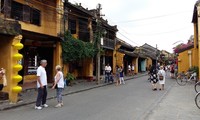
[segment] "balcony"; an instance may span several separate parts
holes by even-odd
[[[21,26],[17,21],[7,20],[0,18],[0,34],[15,35],[21,34],[22,30],[21,32]]]
[[[106,38],[105,39],[104,37],[102,42],[104,43],[101,43],[102,47],[102,48],[114,50],[115,46],[115,40],[110,39]]]

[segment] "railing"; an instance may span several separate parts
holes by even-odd
[[[103,41],[102,47],[105,48],[114,50],[115,46],[115,40],[110,39],[106,38],[104,38]]]

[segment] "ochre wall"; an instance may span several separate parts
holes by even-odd
[[[152,59],[151,58],[147,58],[146,63],[146,67],[149,68],[150,64],[152,67]]]
[[[54,47],[54,51],[53,62],[53,69],[55,69],[56,65],[61,65],[63,67],[62,59],[61,54],[62,56],[62,47],[60,42],[56,42],[56,47]],[[55,75],[55,70],[53,70],[53,74]]]
[[[189,68],[189,58],[188,51],[191,51],[192,52],[191,56],[192,55],[191,63],[193,63],[190,65],[194,66],[198,66],[198,58],[199,60],[198,55],[198,49],[196,49],[192,48],[192,49],[184,51],[185,52],[179,53],[178,60],[178,72],[182,72],[182,71],[186,72]]]
[[[121,66],[125,66],[123,64],[124,54],[119,52],[117,52],[116,55],[116,65]]]
[[[87,77],[92,77],[93,75],[93,59],[92,58],[88,59],[90,58],[83,60],[83,70],[81,71],[79,71],[80,76]]]
[[[135,68],[134,72],[137,73],[138,73],[138,58],[133,58],[132,65],[134,64]]]
[[[15,45],[20,43],[20,41],[22,38],[22,36],[10,37],[9,36],[5,37],[6,36],[1,35],[0,40],[1,44],[0,45],[0,54],[1,58],[0,63],[0,67],[4,68],[6,71],[7,86],[5,87],[4,87],[3,91],[9,93],[9,98],[10,102],[15,103],[17,102],[18,94],[18,92],[21,92],[21,87],[17,86],[18,82],[14,81],[13,79],[14,75],[16,77],[18,74],[18,69],[15,69],[14,71],[14,66],[19,64],[17,60],[14,60],[13,56],[18,53],[18,49],[15,46]],[[16,88],[15,90],[12,88]]]
[[[1,36],[0,39],[0,44],[1,42],[0,47],[0,54],[1,58],[0,63],[0,68],[4,68],[6,71],[6,77],[8,81],[8,85],[10,80],[11,80],[11,76],[10,76],[12,72],[11,69],[11,62],[12,64],[10,57],[11,59],[11,51],[12,41],[13,37],[9,37]],[[8,91],[9,90],[7,86],[5,89],[4,87],[4,91]],[[1,84],[3,82],[1,81],[0,81]]]
[[[43,4],[39,2],[35,2],[35,0],[34,0],[32,1],[31,2],[33,7],[41,11],[41,25],[39,26],[24,22],[19,21],[21,25],[23,30],[31,31],[33,32],[49,35],[53,36],[57,36],[58,32],[59,34],[60,29],[59,25],[60,26],[59,22],[60,24],[60,19],[56,17],[58,17],[59,16],[57,12],[56,11],[56,7],[51,6]],[[16,1],[23,4],[26,4],[25,0],[14,0]]]

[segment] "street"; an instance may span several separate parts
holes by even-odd
[[[152,91],[150,83],[147,80],[147,76],[127,81],[125,85],[118,86],[110,85],[103,87],[75,94],[64,96],[64,107],[60,108],[54,108],[54,105],[56,105],[56,100],[54,99],[47,102],[50,107],[42,110],[34,110],[34,104],[29,105],[5,111],[0,112],[1,119],[8,120],[13,120],[11,119],[20,120],[45,120],[49,119],[54,120],[52,119],[63,120],[135,120],[142,119],[146,115],[152,110],[153,110],[166,93],[172,86],[175,81],[170,79],[166,81],[166,87],[164,91]]]

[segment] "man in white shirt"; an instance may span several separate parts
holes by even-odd
[[[40,64],[42,64],[38,67],[37,72],[37,81],[38,95],[37,97],[35,109],[39,110],[43,108],[41,107],[48,107],[47,103],[46,105],[47,91],[47,76],[45,68],[47,65],[47,60],[41,60]]]
[[[105,83],[107,83],[109,81],[112,68],[111,67],[108,63],[106,67],[105,65],[105,72],[106,74],[105,79]]]

